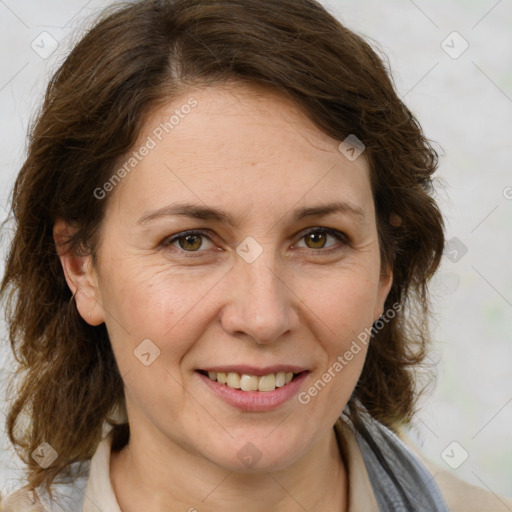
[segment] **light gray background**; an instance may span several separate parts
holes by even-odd
[[[435,141],[441,157],[437,198],[447,219],[447,238],[451,240],[439,274],[433,281],[432,292],[435,308],[434,328],[435,340],[433,357],[439,358],[437,387],[430,397],[422,401],[413,437],[428,457],[457,476],[499,494],[512,496],[512,268],[510,255],[512,248],[512,0],[415,0],[331,0],[322,2],[351,29],[374,40],[389,57],[397,89],[422,124],[428,137]],[[28,123],[40,102],[46,83],[72,41],[77,39],[85,20],[110,2],[78,0],[0,0],[0,108],[0,214],[5,218],[7,200],[16,174],[23,161]],[[0,399],[0,490],[10,490],[21,483],[20,464],[7,440],[4,424],[6,405],[3,395]],[[2,323],[0,349],[0,378],[5,384],[13,360]],[[40,55],[30,46],[34,40],[40,53],[51,50],[51,37],[60,45],[50,57]],[[4,255],[10,233],[2,233],[2,252]]]

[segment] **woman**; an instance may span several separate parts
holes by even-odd
[[[32,130],[29,154],[16,182],[12,200],[16,229],[1,290],[9,303],[10,340],[20,363],[20,385],[6,421],[11,442],[25,455],[28,484],[3,500],[2,510],[125,511],[255,511],[499,510],[506,502],[427,464],[400,440],[400,429],[410,422],[419,390],[413,371],[424,359],[428,346],[426,285],[440,263],[444,243],[442,215],[429,192],[438,159],[415,118],[397,96],[385,68],[370,46],[311,0],[145,1],[112,8],[75,47],[50,82],[42,110]],[[31,428],[19,431],[24,414]]]

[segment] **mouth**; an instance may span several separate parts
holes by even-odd
[[[258,391],[261,392],[270,392],[287,385],[302,374],[307,373],[307,370],[291,371],[282,371],[262,373],[266,371],[252,370],[253,373],[241,371],[228,371],[196,370],[201,374],[213,381],[233,389],[250,392]]]
[[[310,371],[301,367],[286,365],[273,366],[264,368],[244,365],[215,367],[197,369],[196,373],[199,379],[214,396],[231,406],[245,412],[256,412],[260,413],[272,411],[291,403],[293,398],[298,394],[303,387]]]

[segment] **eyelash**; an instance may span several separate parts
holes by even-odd
[[[326,248],[309,249],[314,252],[329,253],[334,250],[339,250],[348,244],[347,236],[341,232],[330,228],[314,227],[300,233],[299,241],[301,240],[311,233],[321,233],[333,236],[335,238],[342,243],[342,247],[336,247],[337,244]],[[212,241],[207,231],[199,230],[188,230],[190,231],[185,231],[172,236],[164,241],[164,246],[169,247],[180,239],[190,235],[199,235],[207,238]],[[199,254],[203,252],[207,252],[209,250],[202,250],[190,251],[177,247],[173,247],[173,249],[177,249],[179,252],[194,255]]]

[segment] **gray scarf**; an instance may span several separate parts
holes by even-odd
[[[366,413],[363,417],[364,429],[360,432],[353,427],[379,508],[381,512],[450,512],[433,477],[418,459],[402,441],[390,430]]]

